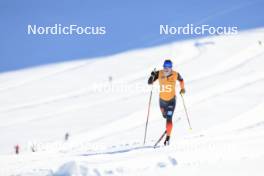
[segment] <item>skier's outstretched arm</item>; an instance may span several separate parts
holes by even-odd
[[[180,82],[180,86],[181,90],[180,89],[180,94],[184,94],[185,92],[185,86],[184,81],[181,75],[178,73],[178,81]]]
[[[153,71],[152,70],[151,75],[148,80],[148,84],[153,84],[153,82],[154,82],[158,79],[159,75],[159,71]]]

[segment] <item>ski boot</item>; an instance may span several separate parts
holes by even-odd
[[[169,143],[170,139],[170,136],[166,136],[166,138],[164,142],[164,145],[167,146],[168,146],[170,142]]]

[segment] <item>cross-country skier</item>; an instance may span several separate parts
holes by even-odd
[[[185,94],[184,81],[181,75],[177,72],[173,70],[172,69],[173,65],[171,60],[165,60],[163,66],[163,70],[156,71],[152,71],[150,77],[148,81],[148,84],[153,84],[154,81],[159,80],[160,88],[160,93],[159,98],[160,96],[159,104],[160,102],[160,108],[163,116],[166,120],[166,138],[164,142],[164,145],[169,145],[170,137],[173,125],[172,119],[174,111],[176,104],[176,92],[175,94],[176,88],[176,81],[179,81],[180,85],[180,94]]]
[[[17,143],[14,148],[15,148],[15,154],[19,154],[20,147]]]

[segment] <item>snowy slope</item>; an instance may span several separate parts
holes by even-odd
[[[0,175],[95,175],[99,176],[110,175],[174,175],[178,173],[182,175],[262,175],[264,171],[263,165],[264,157],[264,90],[264,46],[257,41],[264,39],[264,29],[257,29],[241,33],[235,36],[219,36],[173,43],[153,48],[131,51],[100,59],[77,61],[45,66],[19,71],[1,74],[0,78]],[[175,69],[181,73],[186,81],[187,92],[185,98],[189,110],[193,131],[188,130],[188,125],[180,97],[178,95],[174,123],[172,142],[170,146],[153,149],[153,144],[164,130],[165,122],[160,113],[158,103],[158,92],[154,91],[152,102],[146,146],[142,146],[150,87],[146,83],[149,73],[154,67],[161,68],[164,58],[171,58],[175,64]],[[17,156],[13,154],[15,144],[21,145],[22,149],[21,154]],[[63,139],[66,132],[70,132],[70,140],[64,143]],[[116,88],[112,91],[102,91],[100,86]],[[37,152],[31,153],[30,148],[32,144],[36,144]],[[112,82],[108,82],[109,76],[113,78]]]

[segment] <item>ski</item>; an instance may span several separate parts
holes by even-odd
[[[155,142],[154,148],[158,147],[157,146],[166,134],[166,131],[164,132],[163,133],[156,143]]]

